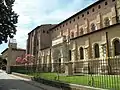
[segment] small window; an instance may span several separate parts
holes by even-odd
[[[58,31],[58,28],[57,29]]]
[[[75,21],[75,19],[72,20]]]
[[[71,21],[70,22],[71,24]]]
[[[47,35],[49,33],[47,30]]]
[[[82,17],[84,17],[84,14],[82,14]]]
[[[89,14],[89,11],[87,11],[87,14]]]
[[[78,18],[79,20],[79,15]]]
[[[116,0],[111,0],[114,2]]]
[[[95,11],[93,7],[92,12],[94,12]]]
[[[44,33],[45,33],[44,29],[43,32]]]
[[[98,8],[99,9],[102,7],[99,5]]]
[[[106,5],[109,3],[105,2],[105,6]]]
[[[63,26],[64,28],[64,23]]]
[[[61,29],[61,26],[60,27]]]

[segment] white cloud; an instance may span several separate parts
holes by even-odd
[[[19,48],[24,48],[25,49],[26,48],[26,44],[27,36],[30,30],[25,28],[19,27],[17,28],[17,32],[14,38],[17,39],[17,44]]]
[[[19,17],[19,21],[17,25],[18,25],[17,30],[17,34],[15,36],[16,40],[17,38],[18,45],[19,47],[24,48],[26,47],[26,41],[28,32],[29,32],[38,25],[48,23],[57,23],[64,20],[65,19],[72,15],[76,12],[80,10],[82,8],[94,1],[96,0],[26,0],[20,1],[22,0],[17,0],[15,1],[14,10],[18,13]]]

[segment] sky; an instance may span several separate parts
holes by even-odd
[[[57,24],[64,20],[73,15],[79,11],[83,9],[89,5],[95,2],[97,0],[15,0],[14,6],[13,8],[15,12],[19,15],[18,20],[17,28],[17,32],[15,36],[14,37],[17,41],[17,47],[20,48],[26,48],[26,42],[28,35],[28,33],[34,29],[36,27],[42,24]],[[8,47],[8,43],[4,43],[0,45],[0,53],[6,48]]]

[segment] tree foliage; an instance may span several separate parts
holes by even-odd
[[[16,0],[0,0],[0,44],[2,44],[3,40],[6,44],[8,37],[13,38],[13,35],[17,34],[16,33],[16,25],[18,21],[18,17],[17,13],[14,12],[12,8],[15,1]]]
[[[1,56],[0,59],[0,66],[5,65],[7,64],[7,60],[2,58]]]

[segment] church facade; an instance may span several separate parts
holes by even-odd
[[[58,68],[61,68],[60,72],[67,72],[65,71],[71,69],[72,73],[79,72],[85,73],[89,73],[89,67],[93,67],[91,71],[94,73],[98,73],[95,71],[99,71],[100,73],[107,72],[109,72],[106,69],[109,65],[114,68],[120,68],[114,66],[120,66],[120,63],[117,61],[115,62],[114,61],[113,57],[118,58],[120,54],[120,0],[99,0],[96,2],[84,9],[72,16],[60,23],[49,29],[50,39],[51,37],[50,43],[51,43],[48,47],[40,49],[38,52],[37,60],[39,61],[39,65],[44,68],[48,71],[52,71],[53,72],[58,70]],[[112,58],[111,62],[108,62],[108,56],[110,59]],[[68,69],[65,69],[67,65]],[[117,62],[119,63],[115,64]]]

